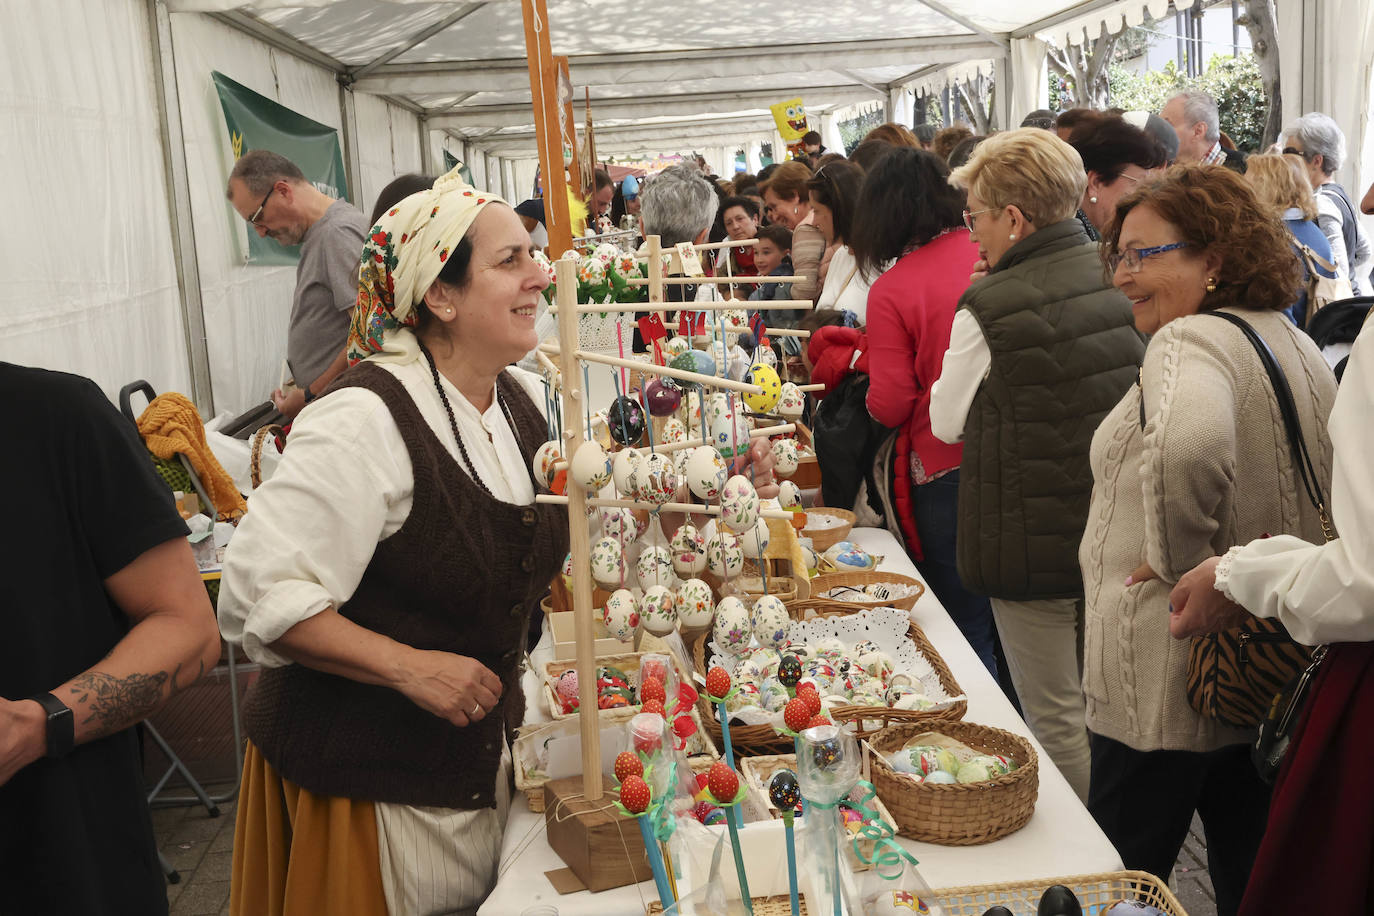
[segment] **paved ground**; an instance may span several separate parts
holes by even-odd
[[[181,876],[180,883],[167,886],[172,916],[216,916],[227,913],[235,814],[234,802],[221,805],[221,817],[210,818],[203,807],[163,809],[152,812],[159,849]],[[1188,916],[1216,916],[1215,900],[1206,866],[1206,853],[1197,819],[1179,857],[1171,883]],[[211,795],[224,794],[230,787],[229,783],[206,786]]]

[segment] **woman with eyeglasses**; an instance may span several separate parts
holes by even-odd
[[[1219,914],[1236,913],[1264,829],[1269,793],[1249,759],[1256,728],[1226,725],[1207,701],[1194,708],[1187,689],[1190,645],[1169,637],[1171,584],[1204,560],[1265,535],[1295,534],[1309,541],[1322,541],[1320,516],[1304,491],[1269,375],[1243,329],[1212,313],[1225,313],[1245,320],[1275,356],[1289,387],[1321,488],[1330,493],[1331,445],[1325,427],[1336,393],[1334,377],[1314,343],[1284,316],[1300,273],[1284,224],[1257,200],[1245,178],[1221,166],[1178,167],[1122,199],[1102,243],[1103,259],[1130,304],[1137,329],[1151,336],[1140,377],[1096,430],[1092,443],[1093,500],[1080,554],[1087,600],[1083,682],[1092,755],[1090,809],[1129,867],[1168,876],[1196,810],[1203,822]]]
[[[961,297],[930,404],[931,429],[944,442],[964,442],[958,497],[957,567],[964,588],[989,597],[1012,679],[1028,725],[1080,798],[1088,797],[1089,756],[1080,673],[1083,582],[1076,558],[1086,520],[1092,480],[1087,453],[1093,430],[1134,381],[1144,346],[1123,296],[1108,284],[1096,254],[1075,214],[1087,183],[1078,152],[1047,130],[1026,128],[990,136],[948,180],[968,192],[964,220],[988,270]]]
[[[1082,122],[1073,131],[1067,140],[1080,155],[1088,181],[1079,207],[1078,216],[1090,238],[1096,241],[1113,216],[1117,202],[1165,164],[1167,153],[1160,143],[1143,130],[1116,116],[1105,116]]]
[[[853,312],[859,325],[865,323],[870,279],[859,272],[859,266],[847,241],[856,221],[855,213],[860,191],[864,183],[863,169],[849,161],[839,160],[823,166],[807,183],[814,224],[824,235],[827,247],[833,251],[815,308]]]
[[[1370,265],[1374,258],[1374,246],[1360,224],[1355,205],[1347,191],[1332,176],[1345,163],[1346,147],[1344,134],[1332,118],[1319,112],[1309,112],[1285,127],[1283,154],[1300,156],[1304,162],[1308,179],[1317,198],[1318,224],[1329,241],[1338,275],[1349,279],[1355,295],[1368,295]]]
[[[780,163],[767,178],[759,182],[758,187],[763,198],[765,212],[769,221],[783,226],[793,232],[791,255],[795,276],[802,278],[792,284],[792,295],[798,299],[815,300],[821,288],[821,262],[826,250],[826,242],[823,233],[815,226],[807,184],[812,176],[810,168],[798,160]]]

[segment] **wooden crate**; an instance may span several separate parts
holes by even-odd
[[[651,880],[652,874],[638,825],[631,819],[620,814],[610,803],[619,794],[611,781],[603,778],[604,797],[595,802],[588,802],[583,794],[583,776],[573,776],[544,783],[544,812],[548,844],[588,889],[595,892]]]

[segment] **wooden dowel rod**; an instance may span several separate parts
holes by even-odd
[[[779,328],[767,327],[765,334],[769,336],[786,337],[809,338],[812,332],[798,329]],[[752,329],[746,326],[736,325],[726,325],[724,329],[726,333],[742,333],[747,332],[752,333]]]
[[[541,350],[537,348],[535,351],[538,362],[553,373],[555,380],[561,373],[559,367]]]
[[[826,386],[820,383],[801,385],[797,386],[798,390],[803,392],[820,391],[824,390]]]
[[[727,378],[712,376],[685,370],[585,351],[578,350],[573,354],[576,359],[624,368],[637,369],[647,373],[701,384],[707,387],[722,388],[746,394],[763,394],[761,387]]]
[[[659,282],[667,285],[691,285],[704,283],[727,284],[736,284],[744,280],[752,280],[756,278],[726,277],[675,277],[663,277]],[[804,276],[771,276],[764,278],[757,278],[761,283],[792,283],[811,279]],[[641,278],[632,278],[626,280],[627,285],[634,286],[646,286],[652,281]]]
[[[704,439],[697,438],[674,443],[655,444],[654,450],[663,453],[672,453],[687,449],[699,447],[706,444]],[[795,424],[790,423],[750,430],[750,438],[770,437],[794,432],[796,428]],[[567,468],[570,463],[566,460],[558,460],[554,464],[555,471]],[[598,425],[595,417],[592,425]],[[635,449],[642,452],[646,449]]]
[[[642,501],[604,498],[586,498],[586,505],[594,507],[614,507],[651,510],[658,509],[665,511],[719,516],[721,512],[720,507],[700,504],[671,502],[660,505]],[[792,519],[795,515],[790,511],[778,509],[759,509],[759,517],[782,519]],[[556,504],[568,504],[568,497],[551,494],[536,494],[535,501],[539,503]]]
[[[706,243],[692,246],[694,250],[699,251],[714,250],[733,247],[748,247],[757,246],[760,241],[756,238],[737,241],[728,240],[715,243]]]

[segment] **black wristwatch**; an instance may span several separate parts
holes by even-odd
[[[57,758],[64,756],[71,751],[74,745],[74,719],[72,710],[50,692],[36,695],[28,698],[42,705],[46,714],[46,757]]]
[[[304,398],[304,403],[308,404],[318,397],[311,389],[309,385],[308,385],[303,388]]]

